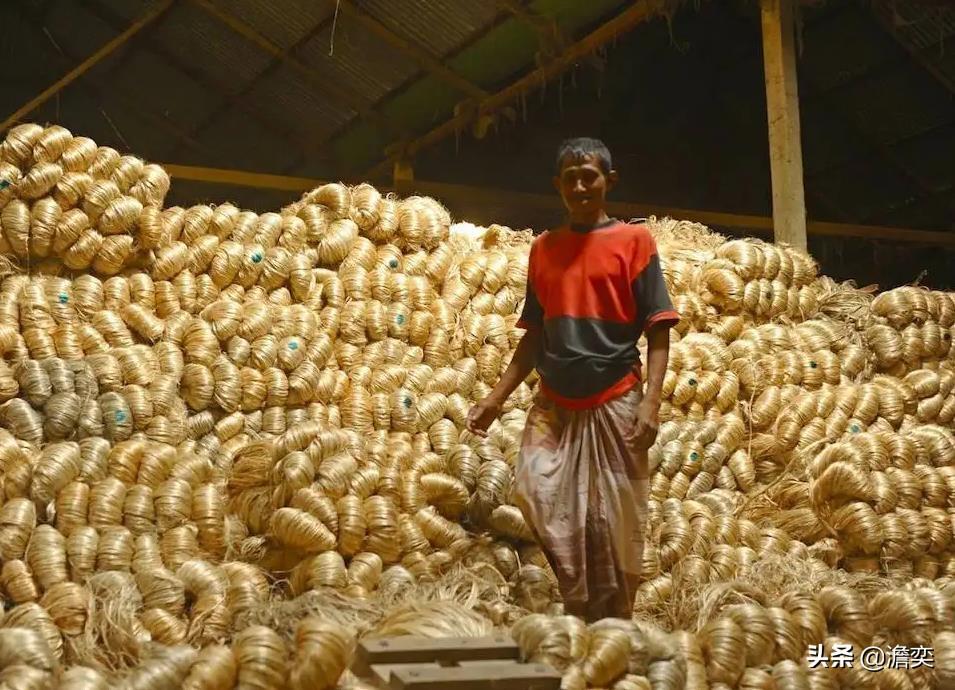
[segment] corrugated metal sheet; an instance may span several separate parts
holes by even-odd
[[[334,3],[320,0],[286,0],[267,2],[260,0],[211,0],[220,9],[240,19],[273,42],[285,48],[293,46],[321,22],[327,20],[333,12]]]
[[[867,15],[868,10],[864,8],[849,7],[814,26],[803,34],[803,45],[798,64],[799,78],[811,85],[814,90],[825,90],[839,86],[859,77],[879,71],[882,66],[898,60],[900,52],[894,41],[888,40],[882,28]]]
[[[193,65],[196,69],[221,86],[223,91],[231,94],[237,92],[257,78],[271,61],[272,57],[194,5],[188,3],[174,5],[163,22],[154,29],[156,39],[168,50]]]
[[[158,56],[147,51],[134,51],[121,64],[110,79],[111,85],[130,95],[135,94],[136,101],[144,108],[151,109],[166,116],[184,130],[191,132],[217,107],[221,99],[215,92],[210,92]]]
[[[404,55],[374,36],[347,16],[340,14],[333,26],[329,25],[298,51],[298,55],[324,79],[351,90],[370,103],[376,102],[419,72],[418,66]]]
[[[273,120],[281,123],[289,129],[302,135],[316,137],[333,132],[345,123],[355,112],[332,102],[319,89],[303,79],[301,75],[285,65],[270,74],[268,78],[260,80],[245,97],[256,104],[257,110],[267,115]]]
[[[895,29],[898,34],[909,44],[916,49],[926,49],[939,44],[955,35],[955,8],[930,6],[916,2],[908,2],[901,0],[877,0],[876,9]]]
[[[839,104],[841,111],[851,115],[859,128],[867,132],[872,139],[881,143],[889,143],[913,136],[932,128],[951,122],[955,117],[955,104],[946,92],[918,64],[902,63],[894,68],[886,70],[873,78],[838,91],[833,97],[833,101]]]
[[[231,109],[224,112],[213,127],[203,136],[203,144],[209,152],[208,164],[212,167],[237,168],[266,171],[280,171],[298,152],[290,150],[289,143],[261,128],[250,128],[248,117],[238,110]]]
[[[98,5],[103,8],[107,8],[113,15],[126,19],[128,23],[132,23],[136,19],[142,16],[160,1],[158,0],[96,0],[87,5]],[[68,5],[75,7],[81,4],[71,0],[60,0],[55,4],[54,11],[63,11],[63,8]],[[91,11],[95,8],[87,7]]]
[[[80,4],[66,3],[59,3],[54,11],[45,12],[44,26],[51,34],[64,52],[82,59],[92,54],[103,45],[116,36],[116,32],[107,24],[85,10]],[[83,26],[82,31],[77,31],[76,26]]]
[[[491,26],[499,12],[498,4],[490,0],[354,0],[356,5],[375,17],[382,23],[402,37],[412,40],[435,55],[445,57],[457,51]]]

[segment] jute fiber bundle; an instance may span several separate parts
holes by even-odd
[[[466,412],[496,384],[523,333],[515,326],[524,298],[531,233],[459,224],[432,198],[385,196],[369,185],[324,184],[278,212],[254,213],[229,204],[163,207],[170,180],[162,169],[54,127],[22,125],[0,144],[0,351],[0,683],[11,687],[362,688],[347,671],[357,639],[370,635],[479,635],[510,629],[528,659],[550,663],[564,673],[566,688],[945,688],[952,677],[955,556],[955,364],[953,295],[909,286],[877,294],[819,276],[813,259],[797,250],[753,240],[726,240],[696,223],[650,218],[679,322],[674,330],[657,441],[651,451],[650,505],[636,621],[583,622],[563,615],[555,577],[511,495],[523,425],[537,388],[534,375],[517,389],[484,439],[465,432]],[[807,668],[807,646],[840,643],[859,651],[870,645],[934,646],[936,667],[865,675],[856,670]]]

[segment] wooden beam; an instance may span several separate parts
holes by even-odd
[[[171,164],[161,164],[173,179],[178,178],[188,180],[237,186],[299,192],[312,189],[325,183],[315,179],[244,171]]]
[[[761,0],[761,17],[773,200],[774,239],[804,250],[807,248],[805,195],[804,190],[795,48],[794,0]]]
[[[631,30],[659,12],[659,6],[649,0],[637,0],[619,15],[567,49],[563,54],[502,90],[483,100],[473,112],[467,112],[452,118],[427,133],[404,146],[393,146],[384,161],[367,172],[363,177],[373,179],[390,173],[393,161],[403,155],[412,156],[421,150],[453,135],[478,116],[491,113],[519,99],[522,94],[541,85],[570,68],[582,58],[597,50],[617,37]]]
[[[509,222],[506,218],[490,216],[488,209],[504,207],[557,215],[563,212],[561,201],[555,196],[415,180],[402,180],[398,189],[380,188],[382,192],[429,195],[452,207],[468,209],[469,220],[482,223]],[[609,202],[607,211],[614,216],[626,219],[645,217],[651,215],[698,222],[711,227],[742,230],[761,235],[772,235],[774,223],[770,217],[703,210],[697,210],[628,202]],[[161,164],[173,178],[237,186],[303,193],[328,182],[317,179],[171,164]],[[811,221],[807,225],[808,235],[849,237],[955,247],[955,232],[931,231],[891,227]]]
[[[410,41],[400,36],[373,17],[365,13],[350,0],[340,0],[340,6],[341,10],[364,28],[409,58],[437,78],[460,91],[472,97],[480,99],[488,96],[487,92],[447,67],[427,51]]]
[[[213,17],[266,52],[274,56],[306,78],[325,96],[335,99],[340,104],[352,109],[368,120],[381,127],[393,135],[399,136],[403,134],[392,121],[375,111],[362,96],[345,86],[331,81],[292,56],[243,21],[213,4],[208,0],[190,0]]]
[[[0,125],[0,133],[18,122],[22,117],[29,114],[74,81],[83,75],[126,43],[134,36],[161,17],[171,6],[175,0],[162,0],[132,24],[123,32],[105,44],[76,67],[37,96],[10,115]]]

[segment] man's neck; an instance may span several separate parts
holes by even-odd
[[[570,224],[574,226],[583,227],[592,227],[606,223],[610,219],[604,208],[598,211],[570,216]]]

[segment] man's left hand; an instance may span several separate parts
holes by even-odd
[[[658,415],[660,406],[649,400],[645,399],[639,403],[637,410],[636,427],[635,434],[637,447],[642,450],[649,449],[655,442],[659,426]]]

